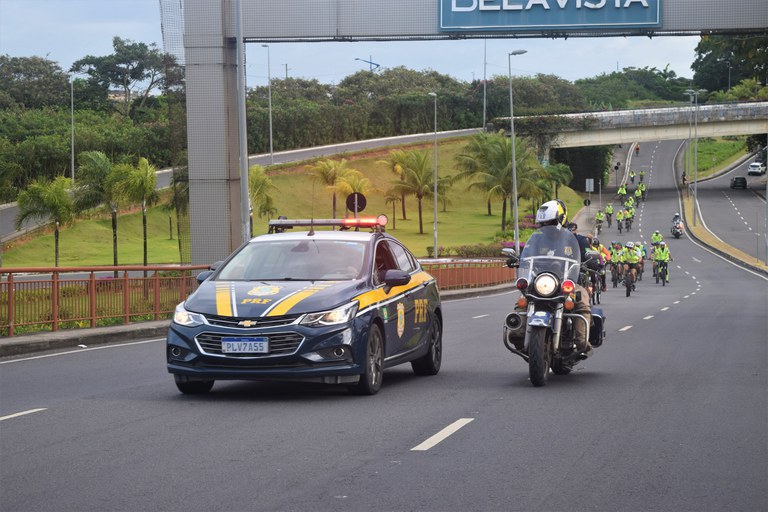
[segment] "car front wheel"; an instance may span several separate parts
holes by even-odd
[[[175,383],[179,391],[185,394],[206,394],[211,390],[214,384],[214,380],[189,380],[185,377],[177,375],[174,376]]]
[[[366,350],[366,355],[364,363],[365,371],[360,377],[358,384],[351,389],[354,393],[360,395],[374,395],[379,391],[382,385],[383,375],[384,343],[380,328],[375,324],[370,326]]]

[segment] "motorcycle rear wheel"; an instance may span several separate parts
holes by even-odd
[[[536,328],[531,331],[530,336],[528,349],[529,363],[529,377],[533,386],[540,387],[545,385],[548,377],[550,359],[548,351],[548,328]]]

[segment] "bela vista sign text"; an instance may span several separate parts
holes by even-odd
[[[526,30],[649,28],[661,26],[661,0],[440,0],[439,31],[489,31],[501,30],[505,31]]]

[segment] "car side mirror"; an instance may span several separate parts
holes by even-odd
[[[402,270],[398,269],[390,269],[385,272],[383,281],[384,283],[384,289],[385,293],[389,293],[389,292],[393,287],[406,285],[410,282],[411,278],[410,274]]]
[[[205,270],[197,275],[196,278],[198,284],[202,284],[205,280],[213,274],[213,270]]]

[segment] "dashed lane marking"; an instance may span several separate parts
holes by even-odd
[[[659,310],[661,311],[666,311],[670,309],[669,307],[664,307]]]
[[[630,326],[626,326],[618,330],[621,332],[627,331],[628,330],[632,328],[634,326],[628,325]]]
[[[473,316],[472,319],[477,319],[487,317],[489,316],[489,314],[485,314],[483,315]]]
[[[645,317],[642,318],[645,320],[651,319],[655,316],[651,315],[649,315]]]
[[[2,421],[23,416],[26,415],[46,410],[46,408],[35,408],[37,409],[33,409],[12,414],[0,417],[0,421]]]
[[[474,418],[461,418],[443,429],[418,445],[412,448],[411,451],[426,451],[438,444],[474,420]]]

